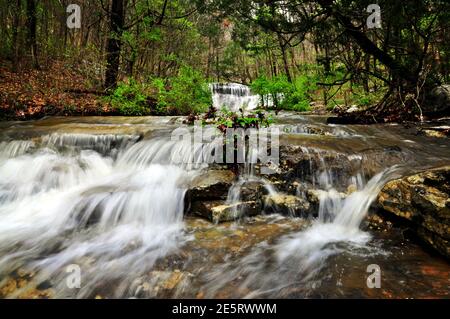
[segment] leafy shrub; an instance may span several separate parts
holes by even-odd
[[[197,115],[191,115],[186,119],[185,124],[193,125],[197,121],[201,120],[203,125],[215,125],[220,131],[225,132],[227,128],[252,128],[269,127],[273,123],[273,119],[271,115],[259,110],[246,114],[243,112],[237,113],[224,108],[219,112],[214,107],[210,107],[208,111],[201,117]]]
[[[261,96],[263,107],[271,106],[271,103],[276,108],[299,111],[305,111],[309,110],[311,100],[310,95],[312,91],[317,89],[316,84],[316,79],[313,77],[305,75],[296,78],[292,83],[288,82],[286,76],[280,76],[269,79],[265,77],[260,77],[253,81],[251,87],[253,91]]]
[[[189,67],[181,67],[177,77],[167,78],[168,79],[156,78],[152,79],[152,88],[156,91],[157,109],[159,113],[170,114],[181,114],[198,113],[206,111],[212,103],[211,93],[207,82],[199,72]]]
[[[200,72],[196,71],[189,67],[182,67],[179,72],[178,76],[165,79],[159,78],[152,78],[150,84],[141,84],[130,78],[129,83],[124,82],[120,83],[114,91],[108,98],[110,103],[119,114],[128,116],[149,115],[173,115],[205,112],[212,103],[212,99],[210,90],[206,81],[202,76]]]
[[[292,84],[288,82],[286,76],[281,76],[270,79],[264,76],[261,76],[253,81],[251,85],[252,91],[257,94],[260,95],[263,107],[267,107],[271,106],[277,108],[279,107],[285,95],[292,91]]]
[[[314,77],[306,75],[302,75],[294,79],[293,83],[292,83],[290,92],[288,92],[282,102],[282,108],[284,109],[298,111],[308,111],[310,108],[311,96],[311,92],[318,90],[316,85],[317,79]]]
[[[145,85],[137,83],[134,79],[130,79],[128,83],[123,82],[119,84],[110,97],[110,101],[113,108],[117,110],[119,114],[128,116],[132,116],[147,115],[151,113],[151,109],[149,103],[148,104],[149,98],[147,92],[146,94],[147,89]]]
[[[225,109],[223,109],[214,120],[214,122],[219,130],[224,131],[228,128],[242,128],[246,129],[249,128],[253,128],[268,127],[273,121],[272,116],[268,115],[261,111],[258,111],[248,114],[232,112]]]
[[[377,102],[381,97],[377,95],[379,94],[362,92],[360,93],[355,93],[354,96],[354,103],[360,106],[362,106],[366,107],[372,105]]]

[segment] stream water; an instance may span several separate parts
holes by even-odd
[[[450,266],[447,261],[421,248],[394,230],[379,232],[369,231],[363,222],[381,187],[389,180],[407,173],[448,163],[450,157],[449,142],[445,139],[433,139],[417,135],[413,129],[400,126],[334,126],[325,124],[325,118],[280,112],[276,124],[282,131],[280,138],[282,146],[297,147],[319,159],[322,164],[313,174],[313,185],[322,192],[316,218],[305,219],[278,215],[263,215],[217,225],[193,216],[185,216],[184,196],[193,179],[207,171],[207,164],[191,165],[180,164],[179,157],[186,163],[196,158],[197,150],[182,142],[169,140],[171,130],[183,125],[180,117],[119,117],[49,118],[37,121],[0,123],[0,297],[67,297],[88,298],[97,297],[350,297],[448,297]],[[343,157],[349,162],[357,162],[357,170],[343,180],[335,176],[327,157],[332,153]],[[367,268],[372,263],[382,268],[383,284],[382,289],[369,289],[366,284]],[[81,285],[74,288],[66,282],[74,265],[81,270]],[[241,180],[230,189],[229,204],[238,200]],[[335,194],[351,185],[356,185],[356,191],[343,200]],[[269,193],[277,193],[282,186],[265,180]],[[396,165],[382,155],[394,149]],[[249,173],[241,178],[260,178]],[[300,186],[296,195],[303,196]]]

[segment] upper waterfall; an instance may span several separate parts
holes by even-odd
[[[209,85],[212,93],[213,105],[216,109],[221,109],[224,107],[234,112],[239,111],[239,109],[251,110],[257,108],[260,100],[259,96],[252,93],[250,88],[246,85],[235,83],[213,83]]]

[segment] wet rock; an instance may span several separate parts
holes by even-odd
[[[194,179],[187,193],[186,197],[188,197],[190,201],[203,200],[213,200],[226,199],[229,189],[232,185],[236,177],[232,171],[226,170],[210,170]]]
[[[0,288],[0,298],[8,298],[31,299],[48,299],[53,297],[53,293],[51,289],[38,289],[33,287],[30,283],[30,278],[25,278],[21,277],[17,278],[6,277],[1,283]]]
[[[149,276],[137,279],[134,284],[136,286],[135,291],[135,296],[139,298],[152,298],[159,297],[176,296],[181,293],[189,287],[190,287],[193,274],[177,269],[173,271],[165,271],[155,270],[150,272]]]
[[[318,209],[321,197],[325,195],[326,191],[317,189],[309,189],[305,192],[305,196],[306,198],[310,204],[311,205]]]
[[[368,227],[368,228],[372,230],[376,230],[381,232],[385,232],[388,230],[392,229],[393,225],[391,221],[383,219],[380,215],[374,212],[374,213],[369,214],[366,219],[365,223]]]
[[[346,184],[348,178],[356,174],[359,170],[361,162],[351,160],[348,156],[337,152],[312,149],[306,149],[300,146],[296,146],[280,145],[280,167],[283,173],[275,175],[279,180],[290,181],[294,179],[300,180],[304,183],[313,184],[320,181],[323,174],[337,185]]]
[[[341,199],[345,199],[348,195],[348,194],[342,192],[338,192],[333,189],[329,191],[327,191],[319,189],[311,189],[309,190],[308,190],[306,195],[309,202],[314,203],[319,203],[322,198],[329,197],[333,197]]]
[[[371,148],[361,151],[362,160],[361,161],[361,166],[364,170],[367,179],[369,179],[386,168],[410,160],[407,154],[403,152],[399,146],[388,146],[381,148]]]
[[[394,146],[390,146],[364,149],[355,154],[348,154],[326,149],[311,148],[295,145],[280,145],[280,173],[274,174],[268,178],[282,181],[286,186],[290,185],[295,181],[300,181],[307,184],[310,188],[325,187],[330,184],[341,192],[347,192],[348,180],[360,174],[363,179],[369,179],[386,168],[406,161],[407,156],[400,147]],[[290,192],[287,188],[280,188],[285,192]]]
[[[269,195],[263,196],[263,200],[266,212],[280,213],[281,214],[295,216],[307,216],[310,212],[310,204],[305,200],[299,197],[293,195],[281,194],[277,194],[275,195]]]
[[[356,185],[354,184],[350,184],[347,188],[347,194],[349,195],[357,191],[358,189]]]
[[[331,133],[326,131],[322,128],[317,126],[309,125],[303,125],[298,127],[297,128],[297,133],[302,133],[312,135],[331,135]]]
[[[264,187],[264,184],[260,181],[248,181],[244,183],[243,183],[240,189],[240,200],[243,201],[252,201],[256,202],[261,201],[261,197],[262,195],[267,193],[267,191]]]
[[[395,215],[405,220],[410,224],[416,235],[445,256],[450,258],[450,166],[432,170],[422,173],[389,182],[381,191],[378,198],[378,205],[385,211]]]
[[[318,214],[318,213],[321,201],[322,201],[326,198],[327,198],[333,201],[339,201],[344,199],[348,196],[347,195],[346,193],[338,192],[334,190],[327,191],[318,189],[310,189],[306,191],[305,196],[310,205],[310,212],[315,218]]]
[[[252,216],[256,215],[261,212],[261,207],[259,203],[254,201],[247,201],[228,204],[223,201],[201,201],[193,203],[190,211],[194,214],[204,217],[214,223],[219,223],[228,221],[232,221],[240,218],[244,216]]]
[[[349,179],[359,174],[364,179],[369,179],[381,171],[388,167],[410,160],[410,155],[397,146],[390,146],[369,148],[358,150],[358,152],[350,154],[328,149],[323,149],[298,145],[280,145],[280,171],[268,178],[282,180],[286,185],[298,180],[309,185],[309,187],[325,186],[330,183],[341,192],[346,192]],[[288,189],[280,189],[285,192],[289,192]]]
[[[427,98],[427,102],[422,106],[422,110],[425,115],[445,115],[450,114],[450,85],[448,84],[436,87],[428,94]]]
[[[440,126],[438,127],[430,127],[426,129],[422,130],[422,133],[429,137],[445,138],[450,136],[450,126]]]

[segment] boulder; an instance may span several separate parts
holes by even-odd
[[[261,207],[259,203],[254,201],[236,202],[238,203],[229,204],[224,201],[201,201],[197,202],[193,202],[191,208],[191,213],[201,216],[209,220],[214,223],[218,223],[236,220],[244,216],[252,216],[256,215],[261,212]]]
[[[286,215],[297,216],[306,216],[310,214],[310,204],[305,200],[299,197],[293,195],[281,194],[275,194],[263,196],[264,207],[266,212],[278,213]]]
[[[254,201],[256,202],[261,201],[261,197],[262,195],[267,193],[267,191],[264,187],[264,184],[260,181],[247,181],[242,184],[242,185],[240,189],[240,200],[243,201]]]
[[[310,149],[300,146],[280,145],[280,167],[283,173],[272,175],[280,180],[291,181],[294,179],[298,180],[309,185],[313,185],[316,183],[320,173],[326,171],[329,176],[337,186],[345,184],[348,178],[356,174],[360,168],[360,163],[355,161],[350,160],[348,155],[332,151]]]
[[[228,170],[208,170],[203,174],[195,178],[192,182],[187,192],[186,196],[190,201],[203,200],[213,200],[226,199],[227,197],[229,188],[230,188],[235,180],[236,176],[232,171]]]
[[[407,222],[418,237],[445,256],[450,258],[450,165],[442,168],[432,170],[400,179],[392,181],[386,184],[378,196],[378,204],[387,213],[393,214]]]
[[[327,178],[335,188],[340,192],[348,192],[347,186],[349,179],[362,173],[364,179],[369,179],[386,168],[410,160],[410,153],[403,151],[399,146],[385,146],[361,149],[354,153],[339,152],[325,148],[306,147],[299,145],[286,145],[280,144],[280,172],[266,177],[274,183],[276,180],[284,182],[278,190],[288,193],[292,193],[292,186],[294,182],[305,184],[304,188],[317,188],[319,184],[323,188]]]

